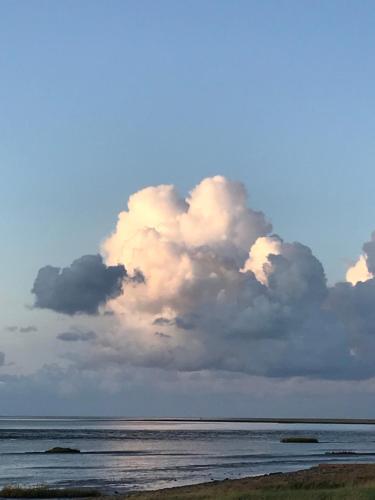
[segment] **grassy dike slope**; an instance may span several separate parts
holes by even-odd
[[[219,481],[191,486],[166,489],[153,492],[136,493],[126,497],[132,500],[249,500],[255,499],[274,500],[303,500],[307,499],[328,500],[334,499],[361,500],[370,499],[375,500],[375,464],[368,464],[328,465],[324,464],[306,470],[288,473],[283,473],[244,479]]]

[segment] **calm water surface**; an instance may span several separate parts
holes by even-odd
[[[335,463],[356,462],[375,462],[375,425],[275,424],[220,423],[144,421],[117,419],[40,419],[0,418],[0,486],[7,484],[47,484],[57,486],[87,486],[120,491],[140,489],[152,489],[227,478],[234,478],[280,471],[296,470],[325,462]],[[317,437],[320,444],[280,444],[281,437],[299,434]],[[55,446],[67,446],[81,449],[81,453],[76,455],[45,455],[44,451]],[[326,453],[337,450],[354,451],[359,454],[355,456],[330,456]]]

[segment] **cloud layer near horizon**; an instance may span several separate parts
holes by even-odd
[[[127,210],[120,213],[116,230],[103,244],[102,251],[105,263],[97,261],[103,279],[97,279],[95,265],[81,273],[81,257],[68,270],[48,267],[41,270],[34,285],[37,306],[71,314],[79,312],[96,313],[101,305],[113,312],[111,328],[98,334],[95,344],[87,347],[85,363],[90,364],[132,364],[184,371],[207,369],[244,372],[255,375],[278,377],[302,376],[315,378],[346,379],[369,378],[375,374],[375,367],[372,362],[375,334],[373,330],[375,290],[375,239],[364,245],[362,256],[348,273],[348,281],[328,288],[323,267],[308,247],[300,243],[289,243],[272,233],[272,227],[263,214],[248,208],[246,190],[242,184],[218,176],[205,179],[193,189],[186,199],[181,198],[173,186],[165,185],[146,188],[130,196]],[[87,299],[91,285],[105,282],[105,287],[97,286],[93,293],[95,300]],[[126,271],[135,276],[141,271],[143,279],[127,279]],[[116,279],[107,281],[108,269]],[[81,295],[81,283],[86,294]]]

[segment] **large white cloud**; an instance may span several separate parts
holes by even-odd
[[[127,209],[120,213],[115,231],[103,242],[101,252],[107,269],[123,269],[127,278],[105,305],[109,327],[97,335],[94,342],[87,344],[83,365],[92,367],[129,364],[181,371],[214,370],[243,372],[254,375],[278,377],[306,376],[311,378],[350,379],[368,378],[375,374],[372,358],[375,337],[373,305],[375,301],[375,237],[364,245],[360,259],[347,273],[347,282],[328,287],[323,267],[308,247],[298,242],[289,243],[271,232],[272,227],[263,214],[248,207],[247,193],[243,185],[220,176],[205,179],[185,198],[181,197],[173,186],[165,185],[145,188],[129,197]]]
[[[315,374],[336,350],[350,362],[350,346],[344,336],[339,338],[337,331],[321,333],[321,326],[327,313],[322,308],[328,294],[323,267],[306,246],[298,243],[285,243],[280,237],[271,234],[272,227],[262,213],[248,208],[246,191],[242,184],[218,176],[203,180],[185,200],[179,196],[173,186],[148,187],[130,196],[127,210],[120,213],[116,230],[103,244],[102,251],[108,265],[123,265],[131,273],[140,270],[145,278],[144,283],[125,283],[121,295],[108,303],[119,323],[104,339],[102,355],[113,361],[158,366],[180,370],[218,369],[279,376],[298,373]],[[306,364],[308,351],[313,352],[313,357]],[[315,323],[320,331],[314,332]]]

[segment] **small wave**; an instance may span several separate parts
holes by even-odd
[[[97,450],[93,451],[80,451],[80,453],[74,456],[89,455],[101,455],[124,456],[155,456],[166,457],[170,456],[177,457],[188,457],[195,456],[204,457],[207,455],[196,453],[187,453],[182,452],[176,453],[172,452],[148,451],[144,450],[140,451],[112,450]],[[6,452],[0,453],[0,457],[2,455],[20,456],[27,455],[42,455],[50,457],[53,456],[66,456],[66,454],[50,454],[45,451],[26,451],[22,452],[19,451],[15,452]]]

